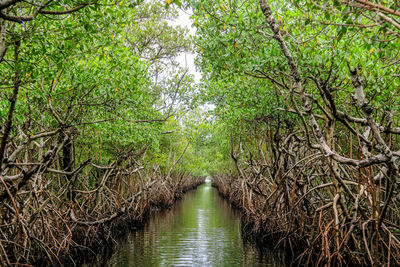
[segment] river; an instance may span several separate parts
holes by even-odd
[[[171,210],[159,212],[152,217],[143,229],[130,233],[124,242],[118,245],[118,249],[107,262],[105,266],[129,267],[134,266],[146,267],[165,266],[230,266],[286,266],[284,257],[281,253],[261,252],[255,245],[244,242],[241,236],[240,225],[240,213],[232,209],[229,204],[219,196],[217,190],[211,186],[210,180],[195,190],[186,193],[182,200],[178,201]],[[100,266],[98,263],[86,266]]]

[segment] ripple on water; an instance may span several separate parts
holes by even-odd
[[[151,219],[144,229],[130,234],[107,263],[106,266],[138,266],[143,267],[166,266],[244,266],[285,266],[284,256],[280,254],[262,253],[254,246],[248,244],[244,244],[240,235],[240,218],[238,213],[232,210],[228,204],[218,196],[216,189],[212,188],[209,181],[196,190],[187,193],[170,211],[160,212]]]

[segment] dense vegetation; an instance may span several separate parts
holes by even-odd
[[[211,175],[218,190],[244,211],[243,228],[251,236],[289,250],[299,264],[366,265],[400,265],[399,167],[400,7],[398,1],[368,0],[338,1],[289,0],[267,1],[208,0],[126,1],[49,1],[39,4],[16,0],[0,0],[0,163],[0,264],[61,264],[72,254],[89,248],[104,247],[127,224],[141,222],[152,207],[168,206],[186,190],[202,182],[201,176]],[[194,49],[198,53],[197,64],[204,77],[199,85],[176,61],[177,54]],[[177,17],[177,7],[191,7],[197,33],[192,42],[184,28],[169,25],[168,21]]]
[[[330,0],[222,1],[188,1],[194,10],[194,24],[197,28],[196,43],[199,55],[198,62],[204,75],[202,99],[214,105],[215,126],[212,141],[220,154],[219,165],[212,173],[215,184],[231,201],[245,210],[244,230],[267,241],[275,240],[274,245],[290,249],[295,255],[296,261],[303,264],[366,265],[400,265],[399,168],[399,121],[400,7],[398,1],[366,0],[344,1]]]
[[[72,254],[86,250],[87,255],[99,248],[106,247],[121,230],[122,226],[140,222],[147,216],[151,208],[168,206],[186,190],[202,182],[194,175],[202,175],[196,155],[196,148],[191,144],[201,135],[194,131],[185,133],[182,129],[190,115],[191,95],[195,89],[190,75],[177,64],[177,54],[192,49],[186,29],[172,26],[167,21],[177,17],[177,10],[173,7],[166,9],[163,2],[62,1],[35,2],[0,0],[0,123],[1,127],[0,160],[0,265],[38,264],[55,265],[73,259]]]

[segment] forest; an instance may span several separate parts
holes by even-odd
[[[0,0],[0,266],[30,266],[76,264],[76,256],[100,253],[112,246],[116,236],[125,234],[131,225],[144,223],[151,210],[168,208],[187,191],[203,183],[206,177],[211,177],[213,184],[224,197],[243,212],[242,232],[256,242],[287,251],[298,265],[361,266],[400,266],[400,147],[399,143],[400,127],[400,3],[396,0],[186,0],[146,1],[74,0],[42,1]],[[196,53],[196,65],[202,76],[200,83],[176,60],[181,53]],[[189,10],[197,34],[190,36],[187,28],[168,23],[178,17],[178,9]]]

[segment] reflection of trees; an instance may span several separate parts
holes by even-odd
[[[229,203],[221,198],[216,190],[206,185],[186,194],[182,201],[178,202],[171,210],[158,212],[150,220],[148,224],[144,229],[133,234],[124,248],[114,257],[113,262],[126,262],[127,266],[130,264],[144,266],[172,266],[180,264],[189,264],[193,266],[202,266],[206,265],[219,266],[241,266],[246,265],[253,266],[259,263],[282,263],[284,259],[279,254],[277,258],[272,252],[261,257],[262,252],[258,251],[253,245],[244,243],[240,236],[240,213],[232,209]]]

